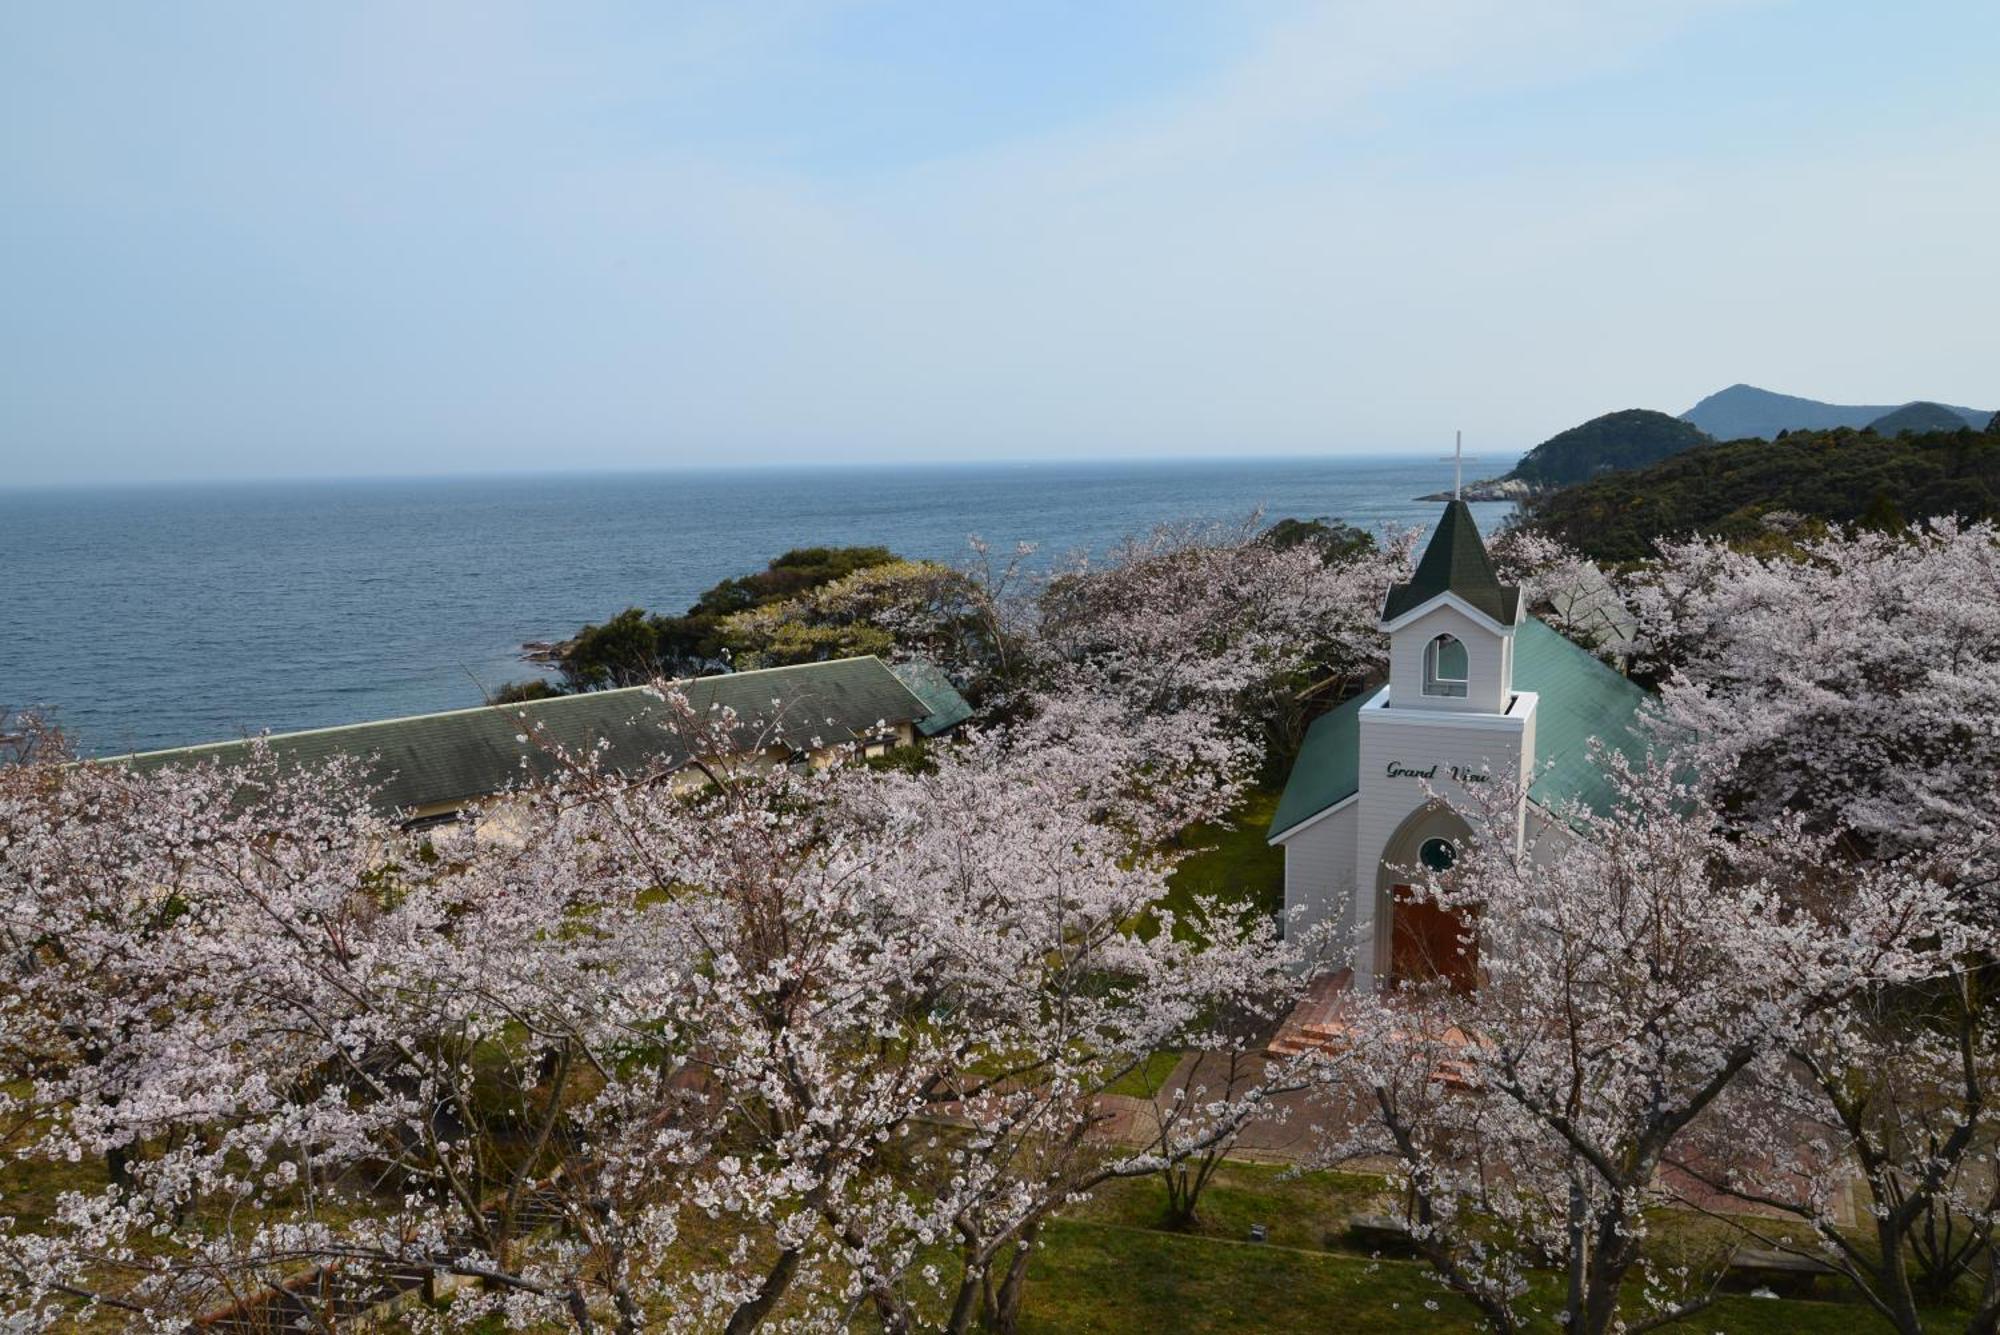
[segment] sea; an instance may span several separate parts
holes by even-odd
[[[1450,466],[1428,458],[1341,455],[1329,457],[738,469],[611,475],[515,476],[0,489],[0,708],[33,709],[54,718],[81,754],[101,756],[473,706],[495,685],[536,675],[521,645],[560,638],[629,606],[679,613],[717,580],[758,569],[788,547],[880,544],[908,557],[965,560],[975,534],[1003,553],[1032,542],[1036,567],[1077,552],[1096,553],[1165,522],[1331,517],[1368,527],[1432,524],[1442,507],[1414,498],[1450,486]],[[1473,506],[1489,534],[1510,516],[1510,503]]]

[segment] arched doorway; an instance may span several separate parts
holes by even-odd
[[[1452,810],[1436,803],[1415,811],[1388,841],[1380,863],[1378,897],[1389,924],[1385,951],[1386,977],[1394,984],[1445,980],[1454,991],[1469,992],[1477,985],[1478,949],[1475,912],[1443,907],[1411,884],[1421,882],[1422,870],[1445,873],[1472,836],[1469,825]]]

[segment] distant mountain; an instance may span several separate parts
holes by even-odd
[[[1940,404],[1926,401],[1915,401],[1894,410],[1868,424],[1868,428],[1884,435],[1918,434],[1939,431],[1953,431],[1969,425],[1965,414]]]
[[[1711,437],[1693,425],[1660,412],[1643,409],[1630,409],[1609,413],[1562,432],[1535,446],[1503,480],[1521,481],[1536,489],[1566,486],[1611,471],[1640,467],[1711,441]]]
[[[1790,432],[1782,441],[1743,439],[1687,451],[1637,470],[1609,474],[1534,499],[1529,522],[1597,560],[1626,561],[1653,555],[1657,540],[1701,533],[1751,540],[1767,531],[1766,515],[1785,526],[1816,521],[1874,526],[1894,517],[1914,520],[1950,514],[1972,519],[2000,519],[2000,430],[1962,435],[1955,419],[1949,430],[1917,435],[1892,435],[1844,429]]]
[[[1838,405],[1769,391],[1745,384],[1737,384],[1704,398],[1680,417],[1718,440],[1773,438],[1782,430],[1824,430],[1842,427],[1860,429],[1897,410],[1900,405]],[[1934,405],[1955,414],[1976,430],[1985,427],[1989,412],[1953,405]]]

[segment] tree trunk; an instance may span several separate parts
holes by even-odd
[[[1199,1201],[1224,1157],[1224,1144],[1162,1170],[1168,1193],[1168,1227],[1178,1230],[1191,1230],[1197,1222]]]
[[[1162,1178],[1167,1192],[1167,1228],[1182,1232],[1191,1229],[1194,1223],[1198,1193],[1194,1187],[1184,1165],[1162,1169]]]
[[[605,1279],[618,1318],[616,1328],[618,1335],[638,1335],[645,1327],[645,1315],[632,1291],[628,1276],[626,1251],[623,1245],[615,1243],[610,1246]]]
[[[1576,1165],[1572,1159],[1567,1228],[1568,1264],[1568,1290],[1565,1310],[1572,1322],[1583,1309],[1586,1278],[1588,1270],[1588,1233],[1586,1225],[1586,1202],[1582,1184],[1575,1176]]]
[[[1015,1250],[1003,1280],[993,1297],[986,1321],[989,1330],[996,1335],[1015,1335],[1025,1291],[1026,1274],[1031,1261],[1039,1231],[1039,1225],[1032,1225],[1023,1230],[1015,1245]]]
[[[1879,1260],[1876,1280],[1883,1314],[1901,1335],[1923,1335],[1924,1327],[1918,1312],[1905,1254],[1905,1229],[1892,1220],[1884,1219],[1877,1222]]]
[[[877,1291],[873,1296],[872,1301],[885,1335],[907,1335],[914,1328],[909,1313],[905,1307],[890,1295]]]
[[[565,1299],[565,1304],[577,1331],[584,1335],[591,1335],[595,1328],[589,1310],[587,1301],[580,1287],[573,1283],[568,1290]]]
[[[802,1255],[799,1249],[793,1247],[781,1253],[777,1261],[765,1277],[756,1295],[735,1310],[726,1327],[727,1335],[747,1335],[758,1328],[785,1292],[798,1270]]]
[[[962,1276],[946,1328],[949,1335],[968,1335],[979,1312],[984,1273],[970,1245],[962,1249]]]
[[[2000,1255],[1996,1255],[1988,1242],[1987,1267],[1982,1284],[1979,1302],[1966,1324],[1966,1335],[2000,1335]]]
[[[1578,1319],[1569,1326],[1566,1335],[1607,1335],[1619,1327],[1619,1304],[1623,1282],[1638,1258],[1638,1242],[1631,1234],[1629,1221],[1621,1204],[1628,1194],[1621,1184],[1612,1194],[1598,1221],[1591,1254],[1586,1265],[1582,1308]]]

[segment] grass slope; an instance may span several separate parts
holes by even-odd
[[[1040,1335],[1155,1332],[1362,1331],[1473,1331],[1481,1329],[1471,1306],[1439,1290],[1407,1263],[1389,1264],[1273,1246],[1208,1240],[1108,1225],[1061,1223],[1049,1229],[1047,1245],[1031,1272],[1022,1330]]]
[[[1353,1214],[1381,1210],[1386,1183],[1360,1174],[1298,1173],[1266,1165],[1226,1164],[1202,1201],[1202,1222],[1191,1234],[1163,1230],[1164,1194],[1155,1180],[1115,1183],[1048,1230],[1030,1275],[1022,1328],[1037,1335],[1073,1332],[1127,1333],[1169,1331],[1198,1335],[1274,1331],[1383,1332],[1457,1332],[1483,1329],[1477,1310],[1439,1285],[1421,1261],[1365,1255],[1349,1246],[1343,1230]],[[1881,1327],[1868,1310],[1851,1301],[1770,1300],[1731,1294],[1678,1328],[1760,1335],[1849,1335]],[[1536,1284],[1545,1306],[1557,1300],[1556,1276],[1546,1273]],[[1660,1220],[1663,1234],[1708,1224],[1683,1218]],[[1267,1225],[1268,1243],[1246,1241],[1251,1222]],[[1936,1329],[1955,1329],[1954,1314],[1936,1313]],[[1823,1298],[1845,1298],[1827,1280]]]
[[[1244,910],[1275,914],[1284,906],[1284,850],[1268,845],[1265,834],[1275,813],[1279,795],[1274,789],[1251,789],[1237,809],[1220,823],[1195,825],[1182,835],[1181,846],[1189,852],[1172,873],[1162,906],[1183,913],[1196,896],[1207,896],[1243,906]]]
[[[1135,1335],[1160,1331],[1194,1335],[1305,1331],[1342,1332],[1470,1332],[1485,1329],[1472,1305],[1440,1288],[1419,1263],[1208,1239],[1104,1224],[1065,1222],[1052,1225],[1030,1276],[1022,1328],[1031,1335]],[[1864,1308],[1845,1302],[1769,1300],[1731,1294],[1676,1328],[1692,1332],[1722,1331],[1735,1335],[1848,1335],[1883,1327]],[[1954,1328],[1942,1315],[1937,1329]]]

